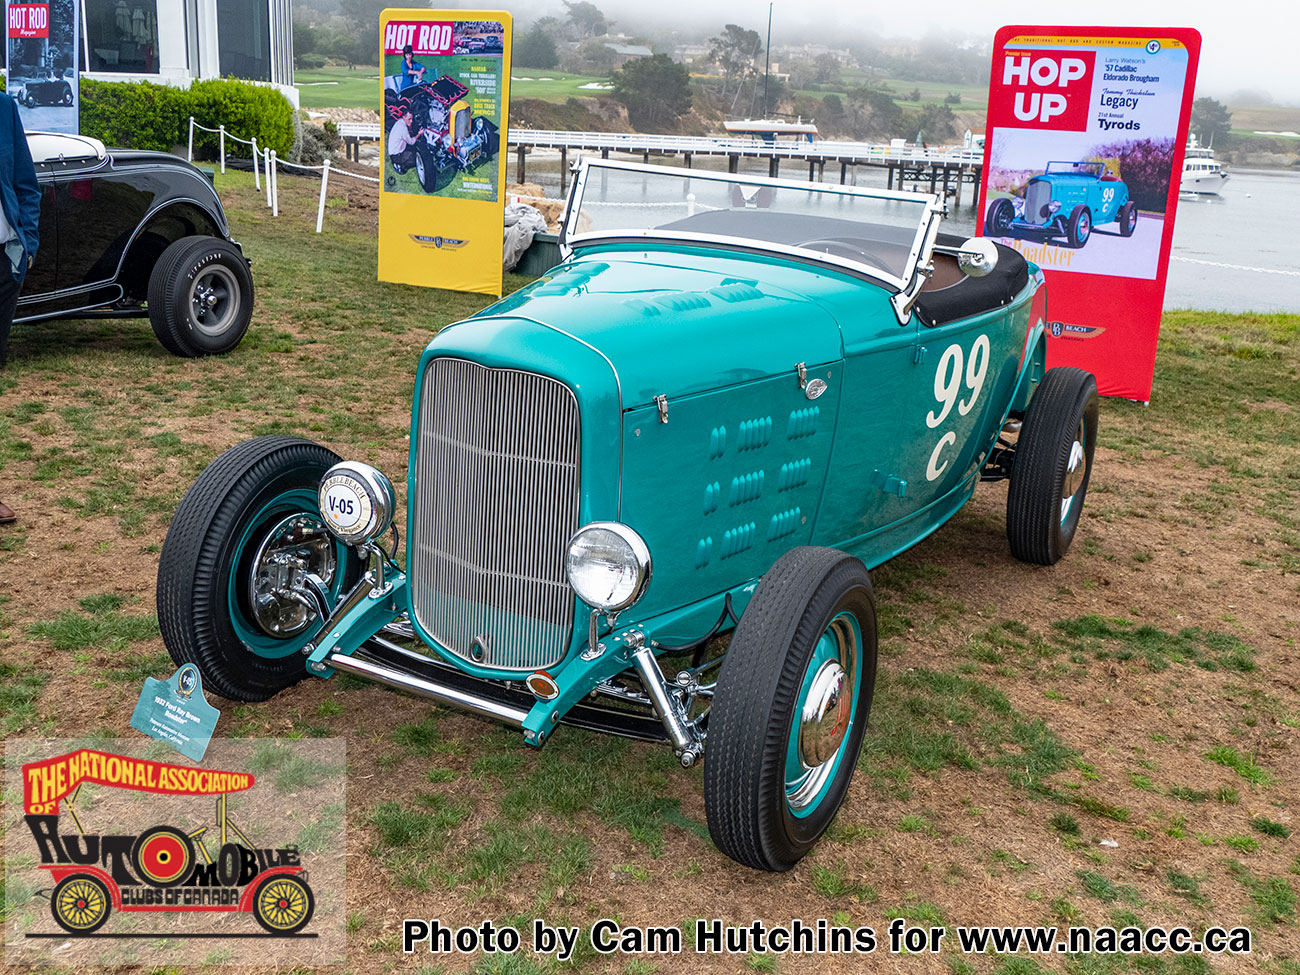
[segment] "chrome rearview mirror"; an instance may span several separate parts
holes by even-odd
[[[992,240],[982,237],[968,238],[960,247],[936,245],[934,251],[955,257],[962,271],[969,277],[983,277],[992,272],[998,264],[998,255],[996,246]]]

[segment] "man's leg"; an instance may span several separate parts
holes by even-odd
[[[19,291],[19,285],[8,271],[8,262],[6,258],[1,262],[7,266],[0,270],[0,369],[5,365],[9,335],[15,312]],[[0,258],[4,258],[3,251],[0,251]]]

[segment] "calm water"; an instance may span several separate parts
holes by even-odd
[[[1300,313],[1300,275],[1269,272],[1300,271],[1300,234],[1295,227],[1300,209],[1300,172],[1233,170],[1219,197],[1180,198],[1164,307],[1244,311],[1280,311]],[[529,156],[527,178],[545,187],[548,196],[559,196],[558,162],[544,159],[540,153]],[[943,226],[947,232],[974,233],[975,211],[971,204],[972,186],[963,186],[963,207],[954,210]],[[859,185],[885,186],[885,170],[859,168],[856,174]],[[742,160],[742,171],[767,175],[767,161]],[[696,157],[696,167],[725,171],[725,158],[711,159]],[[807,172],[802,163],[783,164],[782,175],[793,177]],[[838,167],[826,166],[827,179],[838,176]],[[1206,265],[1198,261],[1239,266],[1231,268]]]

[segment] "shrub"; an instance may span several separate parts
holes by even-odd
[[[184,145],[186,137],[185,127],[190,113],[184,104],[187,93],[180,89],[151,83],[109,82],[81,79],[81,134],[99,139],[107,145],[171,152],[177,145]]]
[[[198,123],[214,129],[224,123],[228,132],[245,139],[256,137],[259,147],[270,148],[282,156],[288,156],[294,142],[294,110],[286,98],[274,88],[229,79],[216,79],[194,83],[189,90],[189,111]],[[200,135],[204,136],[203,144],[205,152],[214,156],[217,151],[217,135],[195,131],[195,152],[199,153]]]
[[[318,166],[341,146],[341,139],[338,134],[337,126],[328,120],[323,128],[309,123],[302,124],[302,137],[298,162],[304,165]]]
[[[229,79],[195,82],[188,90],[144,82],[106,82],[81,79],[81,133],[102,140],[107,146],[168,151],[187,145],[189,116],[194,115],[196,122],[214,129],[224,122],[229,133],[245,139],[256,137],[260,146],[268,146],[284,156],[293,146],[293,109],[285,97],[273,88]],[[218,155],[218,135],[195,130],[195,155],[214,158]]]

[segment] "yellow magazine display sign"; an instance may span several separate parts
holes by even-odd
[[[504,198],[512,25],[511,15],[505,11],[385,9],[380,18],[383,92],[379,232],[379,280],[501,296]]]

